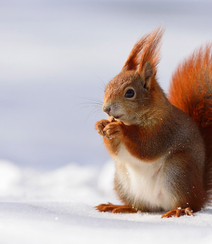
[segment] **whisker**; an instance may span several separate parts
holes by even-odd
[[[80,104],[82,105],[78,104],[80,105],[79,110],[86,109],[92,108],[91,109],[88,113],[88,114],[90,118],[90,114],[94,111],[95,112],[96,111],[101,112],[102,111],[102,107],[98,105],[88,105]]]
[[[104,90],[106,86],[105,82],[98,76],[99,75],[93,74],[95,77],[99,79],[100,82],[101,80],[101,84],[104,86]]]
[[[85,122],[92,116],[97,114],[101,112],[101,109],[99,109],[93,108],[88,114],[86,120],[85,118]]]
[[[95,98],[85,97],[81,97],[79,98],[83,99],[95,102],[102,104],[103,102],[100,100]]]
[[[102,108],[103,102],[96,98],[88,97],[77,97],[80,98],[83,100],[85,100],[85,102],[83,101],[75,105],[82,107],[80,108],[82,109],[86,109],[91,108],[91,109],[87,115],[85,121],[83,122],[85,122],[92,116],[94,116],[102,111]]]
[[[103,103],[97,99],[93,98],[88,98],[82,97],[84,98],[80,97],[83,99],[85,99],[88,101],[86,102],[82,102],[75,105],[82,107],[80,108],[91,108],[89,107],[98,108],[100,110],[102,109],[102,105]]]
[[[89,107],[94,106],[99,106],[99,107],[103,105],[99,103],[93,103],[95,102],[89,103],[83,102],[85,103],[79,103],[75,105],[82,106],[80,105],[85,105]]]
[[[98,89],[104,92],[105,92],[105,88],[96,87],[98,88]]]

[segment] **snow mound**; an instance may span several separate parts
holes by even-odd
[[[8,161],[0,161],[0,228],[1,232],[0,237],[0,243],[14,244],[13,243],[35,244],[39,243],[44,244],[49,243],[53,244],[60,243],[66,244],[73,243],[90,243],[94,244],[105,243],[145,243],[149,244],[154,243],[192,244],[201,243],[207,244],[212,243],[212,209],[207,209],[196,213],[194,217],[186,216],[179,218],[161,219],[161,214],[149,213],[123,214],[99,213],[93,208],[95,205],[109,201],[113,202],[117,200],[113,193],[113,187],[114,165],[112,161],[108,162],[100,169],[89,166],[80,166],[76,164],[71,164],[53,171],[45,172],[40,172],[33,169],[20,168]]]
[[[5,161],[0,161],[0,199],[6,201],[68,201],[83,202],[86,198],[86,202],[95,202],[107,195],[110,197],[114,197],[113,190],[113,185],[114,165],[112,161],[105,164],[102,170],[100,170],[91,166],[80,166],[76,164],[70,164],[55,170],[46,172],[36,171],[35,169],[23,168],[21,169],[11,162]]]

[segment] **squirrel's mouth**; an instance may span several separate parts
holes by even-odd
[[[125,115],[123,114],[116,116],[111,116],[115,119],[119,119]]]

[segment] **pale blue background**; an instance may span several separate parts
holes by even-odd
[[[67,1],[63,0],[47,1],[12,1],[0,1],[0,158],[10,160],[21,166],[45,169],[53,169],[72,162],[83,164],[93,164],[101,166],[109,157],[104,147],[101,139],[94,129],[95,122],[105,116],[102,112],[88,116],[93,107],[86,107],[93,102],[85,98],[103,100],[104,85],[120,71],[134,43],[144,34],[149,32],[161,24],[166,27],[158,76],[162,87],[167,93],[170,76],[179,62],[201,44],[212,41],[212,3],[201,1],[105,1]]]

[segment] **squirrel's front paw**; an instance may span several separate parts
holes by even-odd
[[[119,122],[112,122],[107,125],[106,126],[103,131],[104,136],[108,138],[108,139],[112,139],[117,137],[118,136],[122,135],[122,130],[121,123]]]
[[[95,128],[100,135],[103,136],[104,136],[104,132],[103,131],[106,126],[111,122],[105,119],[103,119],[99,121],[97,123],[96,121]]]

